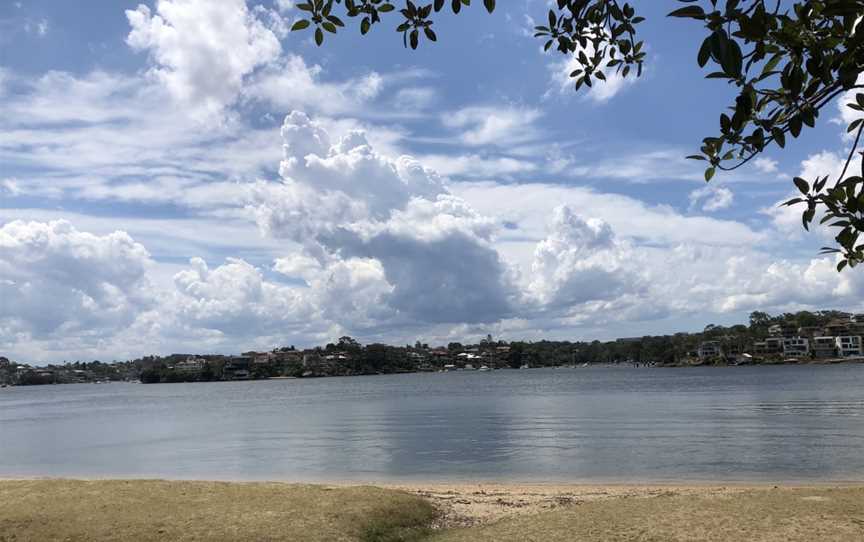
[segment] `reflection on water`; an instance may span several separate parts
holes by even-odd
[[[473,479],[535,481],[792,480],[864,480],[864,365],[666,369],[596,368],[404,375],[258,382],[158,385],[110,384],[3,389],[0,393],[0,476],[109,476],[226,479],[345,480]]]

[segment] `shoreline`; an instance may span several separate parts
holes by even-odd
[[[419,479],[415,478],[363,479],[337,478],[333,479],[293,478],[256,478],[202,477],[177,478],[154,474],[139,475],[121,474],[99,476],[85,475],[12,475],[0,475],[0,482],[49,481],[80,481],[84,482],[117,481],[131,482],[150,481],[177,483],[275,484],[294,485],[311,485],[331,487],[360,487],[369,486],[385,488],[483,488],[517,489],[528,488],[536,489],[605,488],[673,488],[696,489],[734,488],[743,489],[801,488],[840,487],[864,487],[864,479],[829,479],[819,480],[783,479],[761,480],[696,480],[692,479],[638,480],[613,480],[591,479],[564,481],[520,479],[507,480],[495,479]]]

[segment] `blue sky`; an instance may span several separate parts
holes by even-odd
[[[827,231],[802,232],[798,212],[776,207],[792,193],[791,177],[835,172],[850,141],[844,138],[839,104],[826,108],[817,127],[781,151],[772,149],[758,162],[704,184],[699,163],[687,161],[733,95],[724,83],[704,79],[694,60],[703,30],[692,22],[664,17],[675,2],[644,2],[641,33],[649,52],[645,75],[575,93],[566,80],[568,57],[543,53],[529,30],[547,9],[541,0],[509,1],[490,16],[480,6],[436,19],[439,42],[406,51],[390,20],[362,40],[354,27],[317,48],[306,33],[287,33],[298,12],[287,0],[195,0],[55,2],[5,0],[0,9],[0,352],[23,361],[127,357],[189,350],[222,352],[323,343],[346,334],[368,341],[445,343],[482,337],[596,339],[700,329],[707,323],[739,323],[753,310],[781,311],[808,308],[861,308],[864,280],[856,271],[837,276],[831,259],[816,255],[830,237]]]

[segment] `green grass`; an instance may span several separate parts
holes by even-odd
[[[330,488],[315,486],[266,483],[167,482],[163,481],[85,481],[46,480],[0,482],[0,542],[46,541],[154,541],[177,540],[187,541],[224,540],[338,542],[409,542],[427,534],[425,528],[437,516],[434,507],[423,499],[401,492],[370,487]]]

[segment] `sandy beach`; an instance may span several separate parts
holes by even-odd
[[[495,483],[350,485],[346,484],[304,485],[279,482],[205,482],[145,480],[0,480],[0,541],[95,540],[258,540],[390,542],[403,541],[565,541],[650,540],[811,541],[815,540],[856,541],[864,539],[864,484],[848,483],[825,485],[682,484],[640,485],[508,484]]]
[[[378,484],[379,487],[404,491],[431,501],[441,512],[440,522],[443,527],[467,527],[490,524],[504,519],[539,514],[592,502],[615,501],[638,498],[675,497],[730,498],[739,494],[778,490],[783,492],[812,490],[819,491],[830,488],[851,489],[864,487],[864,482],[846,482],[831,484],[760,484],[736,482],[723,484],[707,484],[701,483],[640,485],[618,484],[565,484],[543,483],[528,484],[518,483],[442,483]]]

